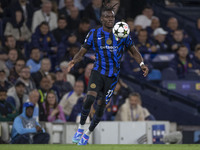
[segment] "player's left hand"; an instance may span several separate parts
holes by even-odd
[[[147,66],[146,65],[142,65],[141,68],[144,73],[143,74],[145,78],[148,74],[149,70]]]

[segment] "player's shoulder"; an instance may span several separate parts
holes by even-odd
[[[90,31],[90,32],[94,32],[99,30],[101,28],[99,27],[95,27],[97,28],[92,28]]]

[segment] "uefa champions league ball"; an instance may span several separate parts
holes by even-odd
[[[130,29],[127,23],[123,22],[117,22],[114,26],[112,30],[114,35],[115,35],[116,38],[126,38],[129,34],[130,33]]]

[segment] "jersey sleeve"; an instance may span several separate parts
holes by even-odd
[[[129,34],[127,38],[125,38],[125,47],[129,49],[131,47],[134,45],[135,45],[135,44],[132,39],[130,35]]]
[[[93,29],[91,30],[90,31],[87,35],[84,41],[84,43],[82,47],[86,48],[87,49],[91,48],[93,43],[93,34],[94,30]]]

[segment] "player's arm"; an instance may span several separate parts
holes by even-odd
[[[144,77],[146,77],[149,71],[148,67],[145,65],[143,59],[141,55],[138,51],[134,45],[129,48],[129,53],[130,51],[131,55],[136,61],[140,66],[142,70],[144,72],[143,76],[144,74]]]
[[[81,47],[80,51],[74,56],[73,60],[70,61],[67,68],[67,71],[70,72],[71,68],[77,63],[81,61],[83,56],[84,56],[87,51],[87,49],[83,47]]]

